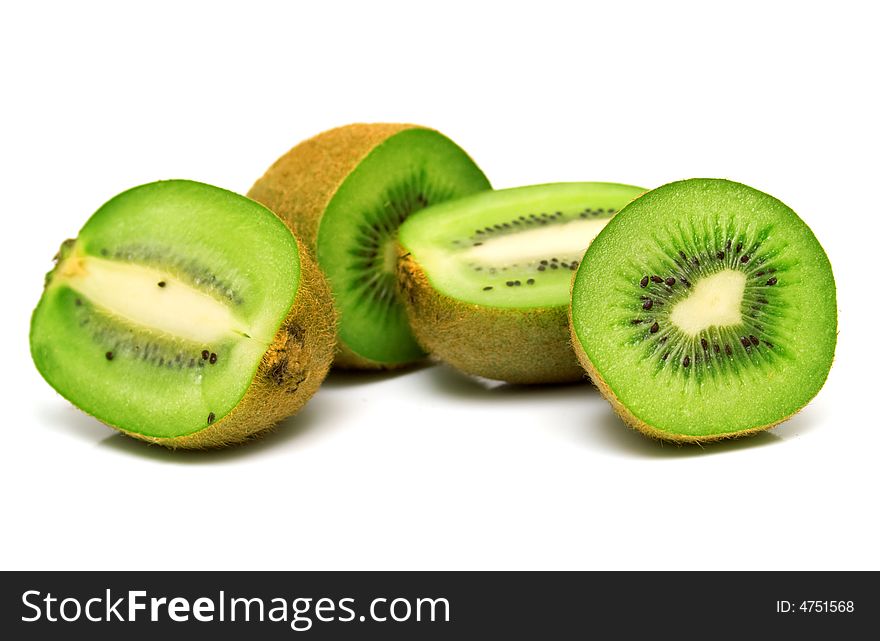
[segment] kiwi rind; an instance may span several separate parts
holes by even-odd
[[[573,296],[569,314],[571,338],[576,355],[595,385],[626,425],[654,439],[680,444],[699,444],[749,436],[772,428],[790,419],[809,403],[825,382],[833,359],[834,339],[837,327],[835,287],[827,256],[810,229],[790,208],[773,197],[741,184],[719,179],[691,179],[662,186],[636,200],[632,208],[626,208],[618,214],[618,218],[601,232],[592,246],[598,248],[607,237],[606,247],[615,246],[620,251],[631,252],[636,241],[627,235],[621,236],[618,228],[625,220],[629,229],[652,229],[659,226],[658,220],[648,216],[649,208],[639,209],[640,204],[655,201],[655,194],[663,193],[666,198],[676,197],[673,201],[677,207],[685,198],[684,192],[671,191],[691,186],[698,194],[736,193],[737,205],[750,212],[772,207],[773,215],[779,215],[779,226],[788,225],[794,234],[791,246],[804,247],[801,259],[806,269],[819,270],[809,272],[814,279],[804,274],[794,274],[789,281],[793,284],[816,283],[820,288],[824,312],[818,326],[824,336],[832,336],[829,353],[823,345],[824,363],[814,363],[815,367],[801,368],[804,386],[797,402],[783,401],[784,409],[777,415],[738,426],[733,422],[728,429],[701,434],[673,425],[664,425],[662,429],[651,423],[649,419],[638,415],[621,399],[591,359],[588,352],[595,348],[578,330],[579,326],[574,313],[576,303],[575,284],[582,274],[580,269],[573,280]],[[605,367],[619,376],[624,369],[618,364],[608,362],[607,349],[605,355]],[[689,401],[671,396],[669,402],[677,407]],[[580,267],[590,269],[590,249]],[[702,208],[707,212],[715,210],[718,204],[703,204]],[[798,376],[797,371],[786,371],[786,379]],[[774,285],[777,278],[769,279],[766,285]],[[779,229],[776,234],[792,233]],[[748,217],[745,224],[755,224]],[[735,401],[731,401],[731,409],[736,408]],[[635,215],[637,211],[644,212],[641,217]],[[690,399],[698,404],[700,399]],[[692,264],[698,264],[695,256]]]
[[[339,189],[349,176],[371,152],[395,135],[408,130],[432,130],[418,125],[394,123],[354,123],[323,132],[301,143],[277,160],[252,187],[247,195],[275,212],[305,244],[313,258],[318,256],[318,235],[322,217]],[[392,362],[380,361],[366,356],[353,349],[338,332],[334,366],[343,369],[394,369],[410,365],[413,361]],[[418,353],[415,360],[423,358],[424,353]],[[339,328],[346,320],[342,316]]]
[[[572,350],[570,343],[567,305],[523,309],[489,307],[463,302],[443,294],[433,287],[423,269],[403,247],[399,247],[399,288],[415,337],[430,353],[439,354],[444,361],[466,373],[516,384],[557,383],[574,382],[585,379],[585,373]]]

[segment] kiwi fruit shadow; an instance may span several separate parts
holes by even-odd
[[[431,367],[435,364],[427,359],[391,369],[361,369],[333,368],[322,384],[323,388],[333,389],[337,388],[342,389],[377,383],[416,373]]]
[[[732,438],[704,443],[683,443],[647,438],[638,431],[627,426],[615,412],[604,412],[588,425],[586,431],[592,445],[598,444],[625,454],[645,458],[684,458],[729,453],[778,444],[788,439],[806,434],[822,423],[821,414],[812,409],[798,414],[788,421],[769,431],[761,432],[745,438]]]
[[[128,455],[165,463],[188,465],[211,464],[250,459],[269,453],[279,453],[286,448],[288,451],[310,437],[326,431],[327,426],[333,424],[336,419],[334,414],[339,408],[339,403],[322,405],[318,396],[298,413],[285,419],[271,429],[263,431],[248,441],[221,448],[201,450],[179,449],[174,450],[128,438],[120,433],[111,433],[97,444],[100,447]]]
[[[599,393],[585,376],[582,381],[550,384],[516,384],[479,378],[462,373],[443,363],[438,363],[427,372],[427,378],[432,388],[460,400],[497,402],[506,404],[519,401],[532,401],[537,398],[548,400],[556,400]]]

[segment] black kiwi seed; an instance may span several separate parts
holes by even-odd
[[[763,270],[761,271],[756,272],[755,276],[758,277],[765,275],[766,271],[765,273]]]
[[[713,349],[716,354],[720,354],[720,348],[718,344],[713,344]]]
[[[553,263],[555,263],[559,262],[558,258],[555,258],[555,257],[551,259],[552,264]]]
[[[701,346],[704,351],[707,351],[708,349],[708,343],[706,339],[705,338],[701,338]]]
[[[732,355],[732,349],[730,345],[726,343],[725,348],[725,353],[728,355]]]
[[[535,282],[536,281],[532,278],[530,278],[526,281],[528,285],[533,285]]]
[[[573,262],[569,265],[569,268],[571,271],[575,271],[577,269],[578,265],[577,261]]]
[[[740,258],[741,263],[745,264],[746,262],[747,264],[750,258],[750,257],[747,253]]]
[[[719,260],[723,260],[725,257],[725,253],[722,251],[718,251],[716,254],[716,256]]]
[[[493,287],[491,286],[485,286],[484,288],[483,286],[483,291],[488,291],[493,289]]]
[[[650,333],[657,333],[659,330],[659,324],[655,321],[652,326],[650,328]]]
[[[514,285],[514,281],[506,281],[506,286],[511,287]]]
[[[750,335],[749,338],[750,342],[751,340],[752,345],[757,346],[759,345],[759,341],[754,335]]]
[[[686,368],[690,366],[690,357],[686,355],[683,360],[682,363],[682,365]]]
[[[208,360],[210,355],[209,351],[207,350],[202,350],[201,355],[202,359],[204,360]]]
[[[650,299],[646,299],[648,300],[645,300],[642,306],[644,310],[650,310],[653,306],[653,301]]]
[[[667,360],[669,356],[669,352],[665,352],[663,356],[662,355],[662,360]]]
[[[521,281],[517,280],[514,281],[514,286],[521,286]]]
[[[559,265],[558,264],[554,262],[555,263],[551,263],[550,267],[552,268],[550,269],[558,269],[559,267]]]
[[[682,260],[686,262],[687,261],[687,257],[685,253],[683,251],[679,251],[678,253]]]
[[[663,280],[660,276],[656,275],[652,275],[650,278],[651,281],[655,283],[661,283],[664,281]]]
[[[777,284],[778,281],[776,277],[772,277],[765,283],[769,286],[772,286],[776,284]]]
[[[544,271],[546,270],[546,266],[542,264],[543,265],[539,265],[537,269],[539,270],[537,271]]]
[[[665,279],[665,283],[666,285],[671,287],[676,283],[676,279],[673,277],[669,277]]]
[[[209,359],[209,363],[213,365],[217,362],[217,354],[212,352],[210,355]]]
[[[649,276],[644,276],[640,281],[640,287],[645,288],[647,285],[649,280]]]
[[[642,319],[633,319],[631,322],[631,324],[636,325],[640,324],[644,322]]]
[[[80,298],[76,298],[75,301],[75,305],[78,306],[82,306],[82,301]]]
[[[114,356],[113,352],[111,351],[107,351],[105,354],[106,359],[109,361],[113,360]]]
[[[207,418],[207,422],[209,425],[213,423],[215,419],[215,414],[212,412],[210,412]]]
[[[742,248],[742,243],[738,243],[736,247],[736,249],[735,253],[739,254],[741,252]]]
[[[548,261],[546,260],[542,260],[541,259],[540,264],[546,266],[548,263]]]
[[[740,341],[744,348],[749,348],[750,346],[750,342],[748,338],[746,337],[742,337],[741,336]]]
[[[160,281],[157,283],[158,287],[163,288],[166,286],[166,282],[164,281]]]

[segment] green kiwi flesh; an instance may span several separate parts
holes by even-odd
[[[514,383],[547,383],[582,379],[584,374],[571,349],[567,318],[571,278],[588,244],[619,209],[646,190],[639,187],[609,183],[584,182],[547,184],[486,192],[433,206],[413,214],[400,228],[401,273],[400,283],[411,324],[419,342],[433,355],[468,373]]]
[[[571,325],[576,352],[595,383],[629,425],[660,439],[697,442],[749,434],[774,426],[799,411],[817,394],[827,377],[834,355],[837,331],[836,289],[829,260],[810,228],[784,203],[751,187],[724,180],[694,179],[668,184],[639,197],[619,213],[594,240],[581,262],[572,288]]]
[[[326,347],[315,368],[303,358],[301,376],[313,379],[299,390],[286,384],[287,361],[274,339],[305,288],[303,266],[297,241],[287,227],[265,207],[237,194],[196,182],[173,180],[148,184],[126,191],[106,203],[87,222],[75,240],[65,241],[32,319],[30,338],[32,357],[42,376],[62,395],[89,414],[131,435],[172,445],[212,446],[243,437],[279,418],[267,406],[251,408],[252,417],[238,415],[236,423],[252,423],[207,440],[185,438],[223,423],[251,389],[268,352],[273,352],[277,393],[289,397],[321,382],[332,357],[332,318],[328,289],[325,317],[316,321]],[[311,328],[298,328],[300,345]]]

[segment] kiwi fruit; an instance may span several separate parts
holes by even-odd
[[[755,189],[726,180],[692,179],[666,185],[644,194],[622,210],[594,240],[580,264],[572,287],[571,320],[573,344],[592,380],[627,424],[655,438],[683,442],[700,442],[752,434],[779,424],[803,408],[822,388],[833,361],[837,331],[836,287],[828,258],[810,228],[784,203]]]
[[[329,286],[303,246],[269,209],[243,196],[197,182],[170,180],[138,186],[111,199],[87,221],[76,239],[63,243],[32,318],[29,343],[36,367],[49,384],[80,409],[132,437],[175,448],[204,448],[242,441],[301,409],[325,378],[334,354],[335,322]]]
[[[431,354],[466,373],[519,384],[568,382],[583,379],[585,374],[571,347],[568,319],[569,295],[572,276],[588,244],[619,209],[646,190],[628,185],[583,182],[536,185],[481,193],[426,208],[410,217],[400,228],[399,288],[416,339]]]
[[[308,247],[329,280],[339,318],[336,366],[359,369],[382,369],[402,366],[421,359],[425,354],[413,336],[396,295],[396,233],[401,222],[413,212],[430,205],[491,188],[485,176],[466,153],[448,138],[433,130],[409,124],[351,124],[322,133],[298,145],[275,162],[247,194],[279,215]]]

